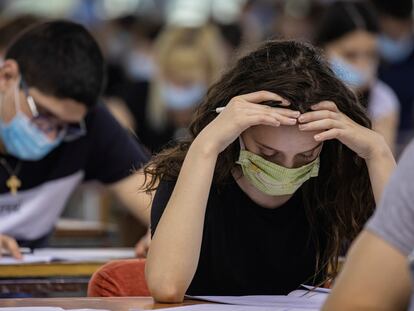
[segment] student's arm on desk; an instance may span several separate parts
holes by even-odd
[[[142,189],[145,180],[142,168],[130,176],[110,186],[110,190],[114,192],[124,206],[130,210],[133,215],[148,227],[150,222],[150,213],[152,201],[152,196],[144,192]],[[136,244],[136,252],[139,257],[145,257],[149,247],[150,241],[150,231]]]
[[[343,269],[336,282],[332,292],[324,306],[323,311],[357,311],[389,311],[406,310],[410,295],[410,291],[411,287],[407,257],[388,243],[376,235],[364,229],[351,248],[346,262]]]

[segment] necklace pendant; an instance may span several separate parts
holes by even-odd
[[[16,195],[18,190],[21,186],[21,180],[15,175],[11,175],[7,181],[6,180],[6,185],[9,189],[11,194],[14,195]]]

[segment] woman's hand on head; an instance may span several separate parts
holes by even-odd
[[[281,125],[295,125],[300,114],[298,111],[294,111],[290,109],[279,107],[274,108],[266,105],[259,104],[265,101],[282,101],[281,106],[289,106],[290,103],[285,99],[274,93],[266,91],[258,91],[251,93],[237,96],[231,99],[222,112],[207,126],[200,133],[196,138],[197,142],[201,140],[206,143],[218,154],[239,137],[241,133],[250,127],[258,125],[264,125],[277,127]]]
[[[355,122],[339,110],[334,102],[330,101],[323,101],[310,107],[313,111],[302,114],[298,119],[299,123],[299,129],[303,131],[322,131],[314,136],[315,140],[321,142],[333,139],[337,139],[360,156],[361,157],[367,160],[375,156],[376,152],[381,152],[384,148],[388,148],[385,141],[381,135]]]

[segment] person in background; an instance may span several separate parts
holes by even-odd
[[[206,93],[209,86],[218,76],[224,65],[224,51],[216,28],[209,26],[205,26],[197,28],[187,28],[172,26],[167,28],[160,34],[155,47],[158,72],[151,85],[150,96],[146,112],[146,129],[138,133],[144,143],[153,151],[158,151],[167,143],[185,138],[188,133],[187,129],[194,111]]]
[[[382,59],[379,71],[379,77],[393,89],[397,95],[401,106],[399,133],[398,142],[401,149],[407,144],[414,135],[414,90],[413,86],[414,72],[414,45],[413,4],[413,0],[400,0],[396,1],[382,0],[372,0],[377,10],[381,34],[379,42],[379,49]]]
[[[16,37],[6,50],[4,62],[0,69],[0,247],[7,249],[16,257],[21,257],[17,245],[32,248],[45,246],[57,220],[74,188],[83,181],[96,180],[104,184],[146,225],[149,221],[149,197],[137,190],[136,185],[142,181],[143,175],[132,172],[147,162],[149,155],[116,121],[100,101],[105,74],[103,56],[95,40],[82,25],[66,21],[51,21],[32,26]]]
[[[119,85],[116,80],[112,80],[111,86],[106,91],[107,95],[118,97],[124,101],[135,123],[134,130],[145,141],[147,149],[150,149],[151,144],[147,144],[153,140],[145,134],[148,125],[146,112],[150,95],[150,89],[153,81],[157,74],[158,68],[157,62],[155,58],[155,43],[161,29],[162,25],[160,21],[154,18],[147,18],[143,16],[137,16],[133,24],[130,28],[130,40],[125,57],[122,57],[121,66],[125,74],[125,80]]]
[[[278,2],[279,10],[277,18],[275,19],[274,32],[276,35],[286,39],[292,39],[309,41],[313,38],[315,30],[315,26],[322,10],[321,5],[316,1],[288,0]]]
[[[372,7],[362,2],[339,1],[328,6],[320,22],[315,38],[315,43],[324,49],[332,65],[334,72],[349,86],[358,94],[361,103],[366,108],[371,119],[373,129],[383,136],[393,151],[394,150],[399,118],[399,101],[393,90],[386,84],[377,78],[377,69],[379,61],[378,48],[378,25]]]
[[[414,205],[411,200],[414,192],[414,140],[405,150],[391,179],[384,192],[383,197],[374,215],[368,222],[365,228],[351,247],[343,268],[322,311],[393,311],[414,310],[414,293],[413,289],[414,277]]]

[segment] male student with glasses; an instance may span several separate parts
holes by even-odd
[[[99,102],[105,74],[103,56],[95,40],[81,25],[65,21],[52,21],[30,27],[17,37],[7,50],[4,62],[0,69],[0,248],[8,250],[16,257],[20,257],[18,246],[34,248],[45,245],[69,197],[77,185],[84,181],[95,180],[107,185],[133,213],[138,218],[147,225],[149,221],[149,201],[147,196],[138,190],[143,175],[133,172],[148,160],[148,153],[115,120],[104,106]]]

